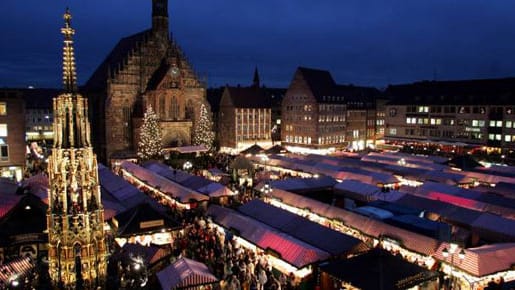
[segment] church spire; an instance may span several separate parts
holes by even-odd
[[[152,29],[154,32],[162,35],[168,37],[168,30],[169,32],[168,23],[168,0],[152,0]]]
[[[260,79],[257,66],[255,68],[253,80],[253,85],[251,86],[255,87],[259,87],[260,85]]]
[[[64,36],[63,59],[63,78],[64,90],[69,93],[76,92],[77,88],[75,61],[73,45],[73,36],[75,32],[71,25],[71,21],[72,17],[70,13],[68,7],[63,17],[65,22],[65,27],[61,28],[61,32]]]

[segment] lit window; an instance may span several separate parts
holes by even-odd
[[[511,128],[512,126],[512,121],[506,121],[506,125],[505,123],[506,128]]]
[[[511,140],[511,135],[505,135],[505,142],[510,142]]]
[[[7,124],[0,124],[0,137],[7,137],[8,133],[7,128]]]
[[[6,102],[0,102],[0,115],[6,115],[7,113],[7,106]]]
[[[392,135],[396,135],[397,133],[397,129],[395,128],[389,128],[389,134]]]
[[[502,121],[496,121],[496,127],[502,127]]]
[[[495,127],[495,121],[494,120],[490,120],[489,123],[489,127]]]
[[[489,134],[488,137],[489,140],[494,140],[495,138],[494,134]]]
[[[472,120],[472,126],[474,127],[478,127],[478,122],[479,124],[478,120]]]
[[[495,140],[500,141],[501,141],[502,137],[501,134],[496,134],[495,136]]]

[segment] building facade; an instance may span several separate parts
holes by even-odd
[[[152,105],[159,117],[164,147],[186,145],[190,145],[193,128],[200,116],[200,104],[204,104],[208,109],[205,86],[196,75],[176,42],[169,40],[168,0],[152,0],[152,28],[122,39],[93,74],[86,84],[85,88],[91,101],[94,135],[94,141],[100,160],[106,160],[116,155],[132,154],[137,150],[137,138],[143,114],[147,105]]]
[[[362,87],[337,85],[328,71],[305,68],[298,68],[282,102],[281,129],[282,142],[292,150],[313,150],[322,153],[334,150],[350,149],[361,150],[367,146],[375,143],[376,125],[375,98],[379,93],[376,89]]]
[[[25,116],[26,136],[26,140],[29,142],[34,142],[52,144],[53,140],[53,120],[52,99],[60,92],[56,89],[24,89],[22,90],[26,104]]]
[[[393,99],[386,107],[386,120],[385,141],[390,142],[414,142],[456,146],[487,147],[493,150],[508,151],[515,149],[515,78],[475,80],[458,81],[418,82],[413,84],[390,86],[385,93]]]
[[[225,152],[238,152],[252,145],[257,144],[263,147],[272,147],[271,133],[272,123],[271,99],[264,89],[259,87],[259,83],[253,85],[249,87],[225,87],[220,103],[219,123],[218,127],[219,131],[220,149]]]
[[[49,274],[53,287],[57,289],[95,289],[104,288],[107,271],[107,250],[104,232],[104,212],[101,199],[97,162],[90,140],[90,126],[88,118],[88,100],[77,93],[75,63],[72,38],[74,31],[71,27],[71,15],[67,10],[64,15],[65,25],[61,30],[64,36],[63,65],[64,92],[55,98],[53,103],[54,119],[54,146],[48,162],[48,176],[49,186],[47,219],[48,241]]]
[[[0,176],[14,179],[18,181],[22,180],[26,157],[25,134],[25,102],[22,94],[19,90],[11,89],[0,89]]]

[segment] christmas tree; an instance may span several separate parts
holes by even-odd
[[[161,130],[156,113],[155,113],[150,105],[149,105],[144,115],[143,123],[141,127],[139,140],[138,147],[138,157],[143,161],[160,157],[162,143]]]
[[[214,139],[214,133],[212,130],[212,122],[206,107],[204,104],[201,104],[200,111],[200,116],[198,121],[194,129],[193,140],[193,145],[204,145],[207,149],[211,149]]]

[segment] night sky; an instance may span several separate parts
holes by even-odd
[[[316,0],[170,0],[169,6],[171,31],[185,52],[199,75],[206,78],[210,87],[228,84],[250,84],[255,65],[259,68],[262,82],[269,87],[278,86],[287,87],[298,65],[330,70],[337,82],[384,87],[388,84],[437,79],[442,80],[515,76],[515,1],[437,0],[416,1]],[[84,83],[120,38],[149,28],[151,24],[151,0],[97,0],[77,1],[51,0],[0,0],[0,37],[0,86],[17,87],[61,87],[61,73],[60,69],[62,40],[60,29],[63,24],[62,15],[67,5],[74,16],[72,23],[77,32],[75,39],[79,84]]]

